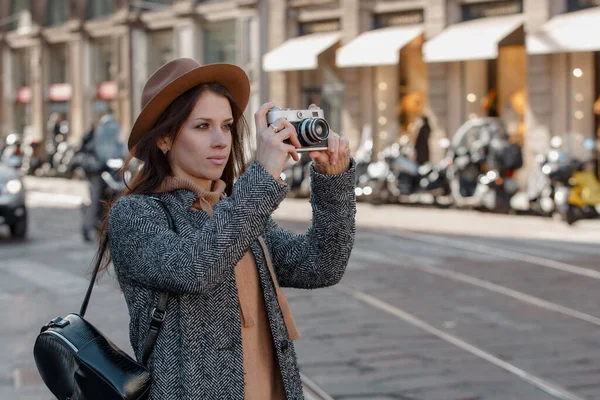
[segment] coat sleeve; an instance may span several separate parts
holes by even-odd
[[[303,234],[296,234],[279,227],[271,218],[266,235],[278,281],[281,286],[308,289],[332,286],[340,281],[345,271],[354,242],[355,230],[356,199],[354,190],[355,186],[355,164],[353,159],[349,171],[336,175],[321,175],[311,165],[311,189],[312,223],[307,232]]]
[[[235,184],[232,195],[216,204],[213,215],[197,230],[184,236],[169,229],[167,219],[163,209],[156,201],[146,196],[135,195],[122,197],[112,206],[109,217],[109,233],[111,254],[119,280],[156,290],[174,293],[203,294],[213,289],[230,273],[254,240],[265,230],[271,214],[285,197],[289,188],[279,183],[258,163],[254,162]]]

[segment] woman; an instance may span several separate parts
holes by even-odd
[[[331,134],[328,151],[311,152],[313,224],[305,234],[294,234],[278,227],[270,216],[290,190],[279,178],[288,155],[298,160],[296,148],[300,146],[293,126],[284,119],[267,126],[266,116],[273,103],[263,104],[255,114],[257,136],[255,160],[243,173],[245,133],[242,113],[248,103],[250,87],[246,74],[238,67],[225,64],[201,66],[191,59],[177,59],[166,64],[150,77],[142,93],[142,111],[132,129],[128,143],[131,153],[145,164],[131,184],[129,192],[111,207],[108,229],[112,259],[130,312],[130,340],[138,360],[142,360],[152,312],[163,292],[169,294],[165,316],[148,363],[153,376],[151,399],[302,399],[302,388],[292,340],[299,336],[286,300],[279,286],[312,289],[334,285],[343,277],[354,240],[355,197],[354,192],[354,164],[349,155],[348,140]],[[166,206],[175,223],[175,231],[169,230],[167,217],[158,200]]]

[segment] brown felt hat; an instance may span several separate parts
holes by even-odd
[[[154,125],[163,111],[178,97],[188,90],[201,84],[210,83],[219,83],[229,91],[240,110],[244,111],[248,103],[250,94],[250,84],[247,74],[240,67],[230,64],[209,64],[203,66],[193,59],[185,58],[178,58],[167,63],[158,69],[147,81],[143,89],[141,99],[141,111],[134,124],[128,140],[128,147],[131,154],[136,157],[135,146],[139,141]]]

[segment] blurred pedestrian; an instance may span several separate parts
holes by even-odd
[[[104,198],[103,194],[105,185],[102,179],[102,174],[106,169],[106,164],[109,159],[123,159],[126,151],[125,145],[120,138],[120,126],[116,121],[110,110],[100,119],[97,128],[93,123],[82,139],[78,164],[84,170],[89,190],[89,202],[83,210],[83,218],[82,233],[85,241],[91,241],[93,232],[101,229],[102,202],[108,200]]]
[[[244,157],[247,129],[242,116],[250,95],[249,77],[239,67],[227,64],[201,66],[192,59],[176,59],[164,65],[148,79],[142,93],[142,110],[131,131],[128,144],[131,153],[143,163],[142,169],[134,178],[127,193],[111,207],[107,230],[113,264],[129,308],[131,345],[138,360],[146,362],[153,376],[150,399],[246,399],[299,399],[304,396],[292,340],[300,337],[281,287],[317,288],[335,285],[344,274],[354,239],[355,196],[354,191],[355,173],[347,139],[331,133],[328,151],[310,152],[313,215],[311,228],[304,234],[294,234],[277,226],[271,216],[290,189],[279,177],[289,155],[298,160],[296,148],[300,146],[294,126],[284,118],[267,125],[267,113],[275,104],[271,102],[262,105],[255,113],[257,145],[254,161],[247,167]],[[154,347],[146,346],[151,324],[158,333]],[[175,224],[175,232],[169,229],[167,214],[159,202],[163,203]],[[160,312],[167,293],[166,313]]]
[[[421,121],[418,127],[418,131],[417,136],[415,141],[416,161],[419,165],[423,165],[429,162],[430,158],[430,154],[429,141],[431,132],[431,128],[428,116],[422,114]]]

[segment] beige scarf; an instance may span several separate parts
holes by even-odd
[[[219,180],[213,183],[211,192],[207,190],[189,179],[174,177],[166,177],[155,192],[160,193],[169,192],[180,189],[186,189],[195,193],[198,197],[191,208],[195,210],[201,210],[206,212],[209,216],[213,216],[213,208],[219,200],[225,197],[224,191],[226,186],[225,182]],[[274,284],[279,305],[282,312],[290,340],[294,340],[299,339],[300,335],[296,327],[289,304],[277,281],[268,249],[262,237],[258,239],[263,251],[270,275]],[[244,327],[250,327],[256,325],[256,316],[251,312],[248,302],[252,288],[249,287],[248,280],[244,273],[244,269],[237,265],[235,269],[235,276],[238,283],[238,292],[242,322]]]

